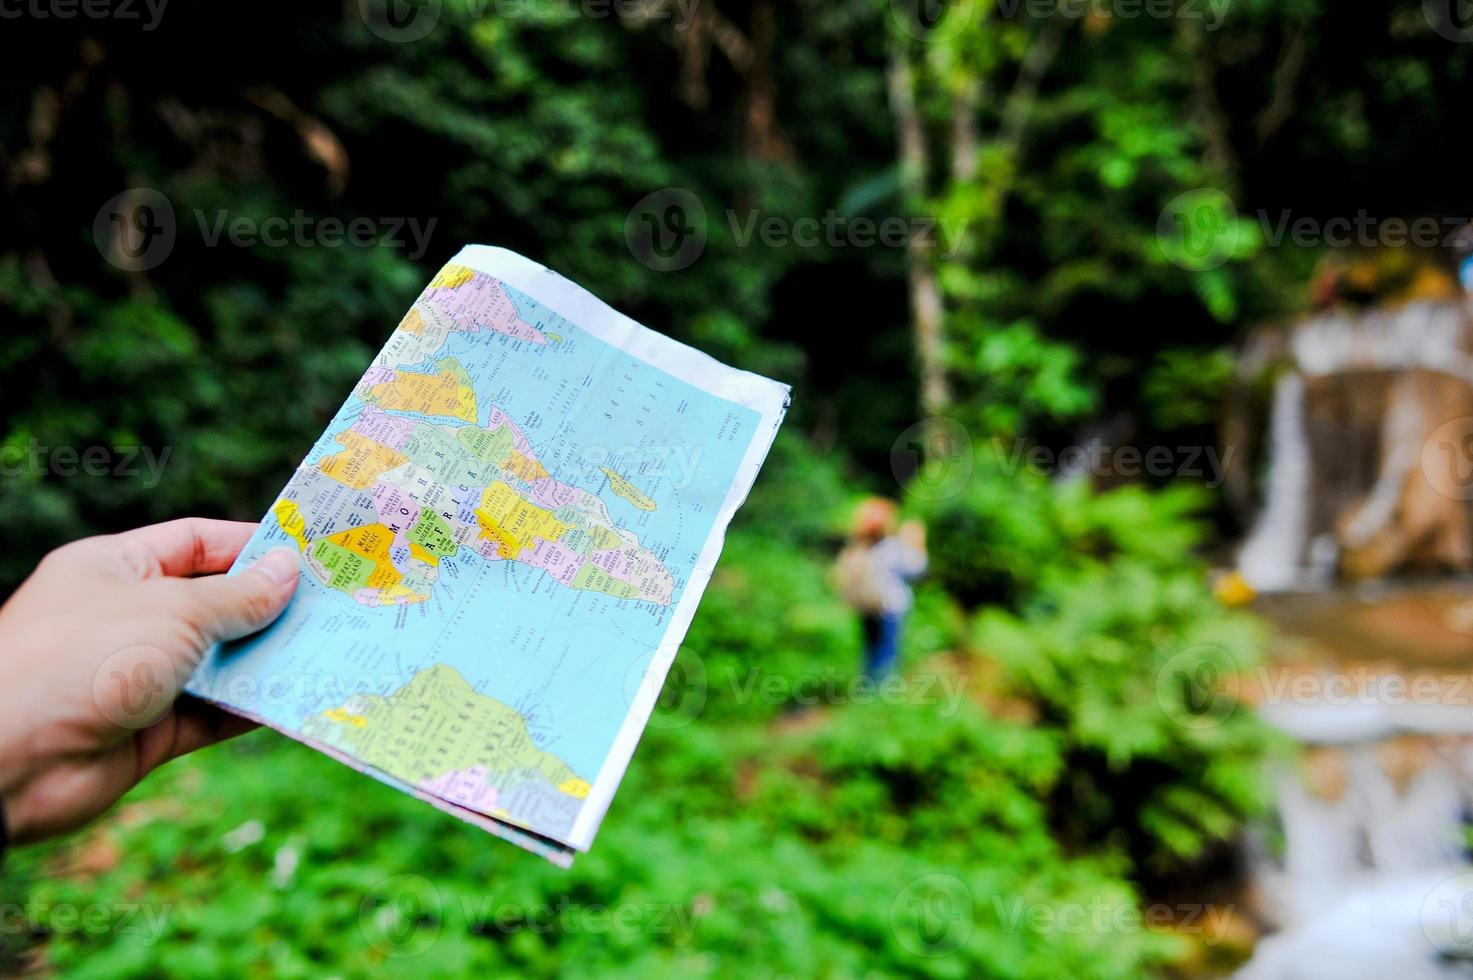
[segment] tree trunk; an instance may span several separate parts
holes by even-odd
[[[934,243],[925,236],[913,234],[908,241],[909,289],[922,411],[930,417],[944,413],[951,401],[945,366],[944,310],[941,292],[935,269]],[[925,200],[928,166],[928,154],[923,124],[916,104],[914,75],[907,52],[902,42],[893,42],[887,79],[892,113],[895,119],[903,196],[909,207],[916,208]]]

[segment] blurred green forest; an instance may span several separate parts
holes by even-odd
[[[1212,697],[1214,680],[1255,663],[1260,627],[1212,599],[1206,567],[1241,519],[1202,479],[1155,477],[1108,489],[1038,471],[1023,450],[1076,445],[1099,425],[1135,446],[1213,446],[1236,343],[1250,326],[1300,311],[1316,252],[1267,241],[1256,215],[1468,215],[1470,45],[1421,1],[1334,8],[1321,0],[1182,0],[1149,17],[1130,4],[910,4],[880,0],[699,0],[621,5],[557,0],[443,0],[414,7],[345,3],[168,6],[158,18],[11,18],[0,36],[0,315],[4,315],[0,587],[11,590],[47,550],[71,538],[189,514],[257,520],[424,283],[465,242],[499,243],[555,268],[639,321],[795,388],[792,413],[724,554],[656,716],[592,852],[564,873],[267,732],[169,766],[86,835],[7,858],[3,899],[44,910],[4,920],[0,969],[106,976],[454,974],[567,975],[1126,977],[1203,967],[1201,938],[1115,914],[1216,874],[1241,823],[1265,804],[1259,773],[1272,742],[1247,711]],[[930,525],[935,559],[907,635],[901,697],[856,697],[859,629],[827,584],[827,568],[855,500],[868,492],[895,496]],[[173,248],[146,268],[120,268],[108,202],[137,187],[157,190],[173,209]],[[899,245],[747,237],[748,222],[828,218],[847,229],[895,218],[942,230]],[[699,203],[694,261],[654,261],[630,241],[673,188]],[[151,907],[160,927],[68,928],[43,911],[64,904]],[[219,221],[294,218],[319,231],[282,247],[210,239]],[[1189,192],[1228,244],[1205,260],[1171,225],[1173,203]],[[54,447],[106,448],[106,475],[58,472]],[[321,222],[367,218],[372,244],[329,243]],[[1031,910],[1109,909],[1082,930],[1041,923]],[[836,677],[844,693],[804,706],[803,682]],[[162,470],[116,471],[132,447],[147,448]]]

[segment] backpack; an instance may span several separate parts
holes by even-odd
[[[874,547],[852,542],[842,550],[837,558],[833,572],[834,583],[843,601],[852,608],[863,614],[878,614],[884,611],[887,576]]]

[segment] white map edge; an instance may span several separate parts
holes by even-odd
[[[596,338],[706,392],[759,413],[760,421],[679,599],[648,669],[565,842],[579,851],[587,852],[620,784],[718,560],[730,522],[745,501],[774,440],[790,402],[790,386],[724,364],[709,355],[656,332],[617,311],[580,286],[548,268],[507,249],[484,245],[467,245],[451,261],[496,278],[521,291]]]

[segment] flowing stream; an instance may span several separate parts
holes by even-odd
[[[1393,309],[1319,315],[1276,339],[1268,350],[1246,351],[1243,365],[1252,371],[1275,370],[1267,428],[1269,466],[1258,520],[1239,553],[1238,570],[1259,593],[1277,593],[1258,607],[1279,629],[1269,675],[1309,677],[1308,694],[1269,693],[1258,704],[1260,715],[1303,747],[1298,764],[1273,772],[1276,816],[1247,836],[1248,903],[1267,931],[1238,975],[1245,980],[1363,980],[1473,977],[1473,869],[1469,849],[1473,807],[1473,590],[1465,579],[1423,584],[1333,585],[1340,551],[1392,524],[1441,404],[1419,396],[1412,375],[1433,371],[1446,386],[1473,379],[1473,334],[1464,304],[1427,302]],[[1420,694],[1411,682],[1430,681]]]
[[[1292,734],[1311,745],[1310,774],[1288,769],[1275,774],[1278,817],[1276,825],[1256,831],[1248,843],[1250,876],[1259,913],[1276,931],[1260,942],[1250,963],[1238,974],[1244,980],[1281,980],[1473,977],[1473,866],[1467,862],[1466,827],[1471,804],[1469,774],[1473,769],[1473,725],[1463,723],[1459,734],[1430,735],[1362,728],[1357,741],[1344,742],[1347,732],[1337,720],[1321,733],[1313,730],[1334,712],[1310,710],[1315,717],[1293,719]],[[1429,727],[1447,729],[1452,716],[1434,709]],[[1327,744],[1312,741],[1320,737],[1336,740]]]

